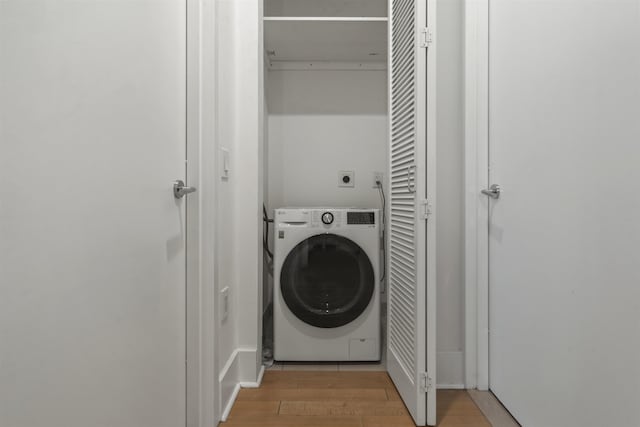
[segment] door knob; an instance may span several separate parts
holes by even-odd
[[[489,189],[482,189],[481,193],[490,197],[490,198],[497,199],[499,198],[501,193],[501,189],[500,185],[496,184],[492,184]]]
[[[173,190],[174,196],[177,200],[183,197],[187,194],[192,193],[196,191],[196,188],[194,187],[185,186],[185,183],[181,180],[176,180],[173,185]]]

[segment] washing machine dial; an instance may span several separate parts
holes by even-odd
[[[329,212],[325,212],[324,214],[323,212],[321,219],[323,223],[323,224],[328,225],[332,224],[334,220],[334,216],[333,214]]]

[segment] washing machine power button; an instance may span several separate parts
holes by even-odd
[[[334,219],[334,215],[333,214],[329,212],[325,212],[321,217],[322,221],[325,225],[329,225],[333,223]]]

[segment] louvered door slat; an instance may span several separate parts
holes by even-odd
[[[408,192],[411,178],[411,169],[416,163],[416,90],[415,47],[416,41],[415,0],[393,0],[392,5],[393,22],[392,31],[391,96],[391,168],[394,180],[399,185],[392,185],[390,193],[391,223],[397,218],[415,217],[415,195]],[[407,305],[403,298],[415,301],[417,297],[415,263],[416,254],[415,228],[400,230],[392,226],[390,232],[392,259],[402,259],[402,262],[392,261],[390,265],[390,288],[389,319],[395,326],[394,331],[399,335],[390,337],[391,351],[395,353],[402,368],[411,379],[417,377],[415,362],[416,313],[415,304]]]

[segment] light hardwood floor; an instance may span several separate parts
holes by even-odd
[[[257,389],[241,389],[227,421],[219,427],[243,427],[247,426],[284,427],[414,427],[413,422],[386,372],[336,372],[271,370],[266,372],[261,387]],[[438,427],[491,427],[467,392],[461,390],[439,390],[437,395]]]

